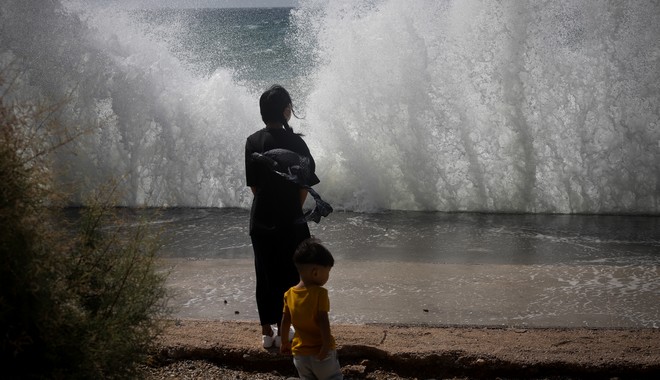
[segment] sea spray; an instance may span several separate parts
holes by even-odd
[[[614,213],[655,213],[659,212],[660,169],[660,5],[656,2],[552,2],[422,1],[404,2],[393,1],[360,1],[306,2],[294,14],[302,36],[316,40],[318,66],[306,107],[309,111],[310,137],[322,168],[325,194],[337,203],[356,210],[389,209],[506,212]]]
[[[57,116],[62,122],[87,130],[87,134],[59,153],[60,183],[75,186],[71,202],[76,203],[91,189],[112,178],[123,181],[125,195],[122,205],[249,207],[251,196],[245,185],[243,148],[245,137],[262,126],[256,101],[266,83],[290,82],[296,110],[305,119],[291,121],[295,129],[303,133],[315,156],[321,182],[318,189],[336,209],[367,211],[387,209],[543,213],[659,213],[660,185],[660,5],[652,1],[543,2],[433,1],[303,1],[280,31],[264,20],[249,25],[264,36],[275,33],[287,42],[271,51],[263,50],[242,62],[199,58],[223,54],[223,47],[251,49],[251,45],[190,38],[194,29],[190,18],[179,17],[174,24],[150,24],[135,11],[119,10],[117,1],[104,8],[91,7],[87,1],[46,2],[7,0],[1,4],[0,56],[4,67],[14,67],[20,74],[14,86],[22,97],[69,101]],[[266,61],[253,64],[272,68],[277,58],[291,59],[291,66],[279,64],[279,73],[244,69],[260,56]],[[223,13],[216,10],[215,23],[223,23]],[[244,74],[266,74],[251,81]]]
[[[55,2],[43,7],[36,2],[11,1],[3,6],[3,19],[15,21],[4,25],[2,43],[5,65],[10,63],[27,78],[22,84],[24,93],[42,96],[54,102],[67,99],[67,105],[58,116],[62,122],[76,126],[88,132],[59,153],[60,183],[74,187],[72,203],[76,203],[91,189],[110,180],[120,180],[125,195],[121,204],[129,205],[186,206],[244,206],[249,204],[243,178],[243,144],[245,136],[260,124],[256,95],[235,84],[229,70],[220,68],[210,75],[203,77],[193,75],[168,50],[166,44],[149,38],[133,20],[129,13],[112,9],[89,10],[82,16]]]

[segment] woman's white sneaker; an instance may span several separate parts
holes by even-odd
[[[271,336],[266,335],[262,335],[262,344],[264,348],[269,348],[273,346],[275,339]]]

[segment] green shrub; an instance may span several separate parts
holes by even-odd
[[[41,379],[59,379],[132,378],[138,376],[139,365],[144,362],[150,345],[160,332],[160,321],[167,316],[165,275],[156,271],[155,262],[159,246],[158,237],[148,230],[146,222],[130,226],[120,218],[113,206],[112,190],[102,190],[91,196],[73,225],[66,225],[57,193],[51,186],[49,154],[67,139],[52,139],[61,130],[52,119],[48,107],[8,104],[5,96],[0,96],[0,284],[0,345],[2,378]]]

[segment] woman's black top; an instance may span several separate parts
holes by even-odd
[[[247,137],[245,149],[246,181],[248,186],[256,188],[256,193],[252,204],[250,220],[250,234],[262,232],[276,232],[289,228],[303,216],[302,206],[300,202],[300,187],[295,184],[272,172],[269,168],[254,161],[251,156],[253,152],[262,153],[274,149],[287,149],[309,158],[312,174],[309,180],[309,185],[312,186],[320,182],[315,173],[315,163],[305,142],[300,136],[281,128],[264,128]]]

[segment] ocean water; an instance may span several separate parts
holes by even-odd
[[[517,215],[391,211],[379,213],[338,212],[310,227],[313,234],[322,239],[337,260],[327,287],[331,293],[332,320],[336,323],[389,323],[532,327],[573,327],[660,328],[660,221],[657,217],[637,216],[555,215]],[[247,232],[248,211],[241,209],[183,209],[161,209],[153,220],[154,226],[165,234],[164,269],[170,270],[170,285],[176,292],[177,317],[231,320],[258,320],[254,295],[254,269],[252,250]]]
[[[656,327],[660,322],[659,298],[660,122],[660,5],[657,1],[530,2],[357,0],[303,1],[297,9],[139,9],[131,1],[103,3],[85,0],[33,1],[5,0],[0,7],[0,72],[13,80],[0,83],[7,100],[37,100],[52,104],[67,99],[51,116],[83,135],[56,153],[54,175],[60,185],[72,190],[70,202],[78,205],[92,189],[118,178],[122,205],[164,207],[164,217],[154,222],[170,236],[164,251],[181,317],[256,319],[251,249],[246,230],[251,194],[245,186],[243,148],[246,136],[261,127],[257,97],[272,83],[281,83],[291,91],[298,116],[291,124],[304,135],[316,160],[321,182],[315,189],[338,210],[312,229],[339,257],[331,282],[335,322]]]
[[[132,21],[138,24],[147,35],[164,42],[173,55],[186,65],[187,69],[202,77],[208,77],[220,68],[231,71],[233,80],[254,91],[262,91],[275,83],[280,83],[289,88],[296,88],[301,76],[301,69],[297,67],[296,53],[293,46],[287,39],[291,25],[291,8],[209,8],[205,9],[162,9],[136,10],[129,13]]]

